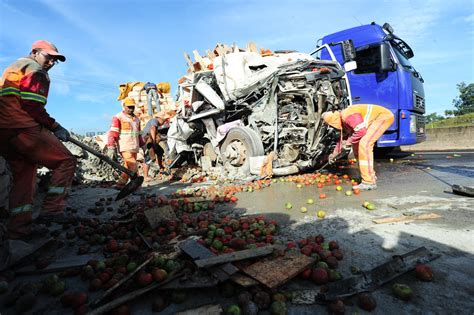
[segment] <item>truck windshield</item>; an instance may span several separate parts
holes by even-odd
[[[400,52],[398,48],[394,46],[392,46],[396,56],[400,64],[405,68],[409,69],[413,69],[412,65],[402,52]]]

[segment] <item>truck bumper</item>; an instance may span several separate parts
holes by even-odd
[[[425,141],[426,140],[425,119],[423,115],[406,110],[401,110],[398,116],[399,128],[395,131],[389,131],[384,134],[377,142],[377,147],[394,147],[404,145],[410,145]]]

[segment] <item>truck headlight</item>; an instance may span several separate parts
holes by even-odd
[[[416,133],[416,116],[414,115],[410,115],[410,133]]]

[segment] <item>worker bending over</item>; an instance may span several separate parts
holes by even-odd
[[[165,152],[161,145],[167,146],[164,141],[166,138],[165,131],[169,128],[169,124],[161,117],[157,117],[149,120],[143,129],[142,134],[146,147],[144,151],[147,151],[150,156],[150,160],[155,160],[156,165],[160,168],[160,172],[164,172],[163,156]],[[145,162],[143,166],[145,181],[149,180],[149,165]]]
[[[19,59],[9,66],[3,73],[0,83],[0,155],[4,156],[9,164],[13,174],[13,181],[9,199],[9,220],[7,224],[10,239],[30,238],[34,229],[32,215],[32,210],[36,181],[37,166],[42,165],[52,170],[52,177],[37,222],[71,223],[75,219],[64,214],[66,194],[71,185],[75,170],[76,162],[75,158],[59,140],[67,141],[70,133],[46,112],[46,106],[50,83],[48,71],[60,61],[64,63],[66,59],[51,42],[39,40],[33,43],[30,55]]]
[[[362,179],[362,181],[359,185],[354,187],[355,189],[366,190],[377,189],[374,167],[374,163],[373,148],[375,143],[384,133],[394,121],[394,116],[391,111],[381,106],[375,105],[360,104],[350,106],[342,111],[328,112],[324,113],[322,117],[327,124],[337,129],[341,130],[341,138],[334,151],[329,157],[329,162],[334,162],[336,156],[344,150],[350,150],[351,145],[354,154],[359,163],[359,167]]]
[[[124,109],[113,117],[111,126],[108,137],[108,148],[107,155],[112,159],[116,158],[117,151],[120,152],[124,162],[124,166],[133,172],[138,172],[137,160],[137,156],[140,147],[144,144],[141,136],[140,135],[140,120],[134,114],[136,104],[133,98],[125,98],[122,105]],[[127,184],[129,177],[126,173],[122,173],[121,177],[115,186],[116,189],[121,189]]]

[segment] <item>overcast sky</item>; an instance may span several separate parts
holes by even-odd
[[[474,0],[428,1],[297,1],[230,1],[188,1],[66,0],[0,0],[0,67],[2,71],[16,59],[28,54],[34,40],[45,39],[53,42],[68,60],[54,67],[50,72],[52,82],[47,107],[48,112],[67,128],[79,133],[107,130],[112,116],[121,109],[117,100],[119,83],[134,81],[170,82],[175,93],[177,81],[187,70],[183,52],[191,54],[196,49],[203,54],[217,43],[236,44],[243,47],[251,40],[259,46],[271,49],[293,49],[308,53],[314,48],[317,40],[327,34],[374,21],[380,24],[389,22],[397,34],[413,48],[415,55],[411,62],[422,75],[425,81],[426,105],[428,113],[439,112],[452,108],[452,99],[459,95],[455,85],[460,82],[474,83]]]

